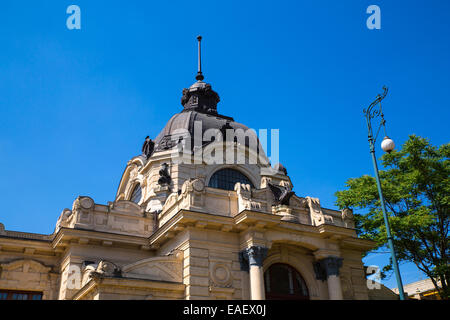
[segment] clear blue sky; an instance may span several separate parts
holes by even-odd
[[[98,0],[44,1],[3,0],[0,13],[0,202],[0,219],[6,229],[51,234],[61,210],[70,206],[77,195],[90,195],[98,204],[112,201],[127,161],[139,153],[145,136],[155,137],[173,114],[181,110],[181,90],[193,83],[196,70],[196,35],[203,35],[203,68],[206,79],[220,95],[219,112],[253,128],[280,129],[281,161],[287,168],[298,195],[319,197],[324,207],[334,208],[334,192],[343,188],[347,178],[373,173],[362,109],[387,85],[390,90],[383,104],[389,134],[400,146],[412,133],[429,138],[435,146],[448,142],[450,67],[450,2],[445,0],[425,1],[200,1],[102,1]],[[68,30],[66,9],[72,3],[81,7],[82,30]],[[371,3],[381,7],[381,30],[368,30],[366,9]],[[404,284],[417,280],[421,276],[412,265],[402,265]],[[388,254],[367,257],[366,264],[383,264]],[[393,276],[386,284],[395,287]]]

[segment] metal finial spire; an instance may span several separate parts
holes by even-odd
[[[196,78],[198,81],[202,81],[204,78],[203,74],[202,76],[201,65],[201,42],[202,38],[199,34],[199,36],[197,36],[198,44],[198,72]]]

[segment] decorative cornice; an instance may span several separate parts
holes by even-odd
[[[111,242],[115,244],[125,244],[129,245],[131,244],[140,247],[147,245],[147,237],[131,235],[120,234],[116,233],[93,230],[85,229],[61,228],[55,236],[52,243],[52,248],[62,247],[66,247],[71,245],[70,241],[73,239],[78,239],[82,238],[83,240],[88,239],[90,243],[90,241],[97,241],[100,243],[107,242]]]
[[[54,239],[54,234],[49,235],[32,233],[14,231],[4,230],[3,233],[0,233],[0,237],[16,239],[21,240],[28,240],[41,241],[50,242]]]

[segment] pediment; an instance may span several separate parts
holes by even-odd
[[[132,264],[127,265],[122,268],[122,273],[124,277],[137,278],[160,281],[182,282],[182,261],[173,257],[155,257],[141,260]]]
[[[35,260],[25,259],[20,259],[22,260],[17,260],[7,263],[0,264],[0,266],[3,270],[10,271],[31,272],[47,273],[52,269],[49,267],[47,267],[41,263]]]

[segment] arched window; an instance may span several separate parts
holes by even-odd
[[[245,175],[238,171],[230,168],[226,168],[218,171],[214,173],[209,182],[209,187],[233,191],[236,183],[239,182],[245,184],[249,184],[253,189],[253,185],[249,179]]]
[[[142,195],[142,190],[140,184],[138,184],[134,187],[130,200],[131,201],[137,204],[140,202]]]
[[[270,266],[264,275],[265,283],[266,299],[271,300],[309,300],[309,295],[308,290],[305,282],[299,272],[289,265],[280,263],[277,263]]]

